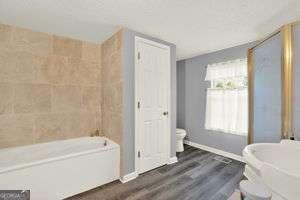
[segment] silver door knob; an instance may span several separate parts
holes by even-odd
[[[162,113],[164,114],[162,115],[167,116],[168,115],[168,111],[166,111]]]

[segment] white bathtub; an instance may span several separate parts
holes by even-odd
[[[52,142],[20,147],[3,149],[0,150],[0,190],[30,190],[32,200],[53,200],[66,198],[91,189],[109,182],[119,179],[119,170],[120,150],[119,145],[103,137],[84,137],[79,138]]]
[[[273,197],[272,200],[300,200],[300,141],[292,141],[284,140],[278,144],[274,144],[264,143],[248,145],[243,152],[243,158],[246,162],[246,166],[244,174],[251,181],[261,185],[263,187],[272,192]]]

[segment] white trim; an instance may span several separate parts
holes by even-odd
[[[170,50],[170,46],[157,42],[155,42],[155,41],[140,37],[136,36],[135,35],[135,39],[136,43],[137,41],[149,44],[163,49]]]
[[[176,156],[172,157],[171,156],[168,162],[168,165],[173,164],[178,162],[178,160]]]
[[[138,139],[137,135],[139,128],[138,123],[137,123],[139,119],[139,110],[137,107],[137,105],[140,100],[139,90],[138,86],[139,86],[138,74],[139,74],[137,69],[138,63],[138,42],[142,42],[154,45],[155,46],[163,49],[167,49],[169,52],[170,59],[169,64],[169,71],[170,71],[168,79],[170,84],[169,87],[169,103],[168,108],[169,116],[168,114],[169,125],[168,138],[171,138],[171,119],[170,119],[172,115],[171,104],[171,75],[171,51],[170,46],[165,45],[154,41],[143,38],[136,36],[135,37],[135,48],[134,46],[135,54],[135,59],[134,57],[135,63],[134,69],[135,71],[135,89],[134,93],[135,97],[135,134],[135,171],[138,175],[139,173],[139,166],[138,149],[139,151]],[[165,160],[165,164],[167,164],[170,162],[169,159],[171,155],[171,140],[168,140],[166,146],[167,149],[169,149]]]
[[[121,176],[119,180],[123,183],[129,182],[130,181],[138,177],[138,173],[135,171],[133,172],[122,177]]]
[[[243,159],[241,158],[243,157],[232,153],[221,150],[207,146],[196,143],[190,141],[184,140],[184,144],[186,144],[194,147],[197,148],[214,153],[219,155],[233,159],[244,163]]]

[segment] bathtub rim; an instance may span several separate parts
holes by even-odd
[[[78,140],[81,138],[101,138],[101,139],[109,141],[109,145],[100,148],[89,150],[84,151],[76,153],[69,154],[62,156],[55,157],[51,158],[43,159],[36,161],[26,163],[22,164],[14,165],[10,167],[8,167],[0,168],[0,175],[6,173],[27,168],[45,164],[53,162],[60,161],[82,156],[89,154],[93,154],[95,153],[107,151],[116,149],[120,149],[120,146],[116,143],[109,139],[105,137],[80,137],[78,138],[73,138],[64,140],[60,140],[42,143],[38,143],[36,144],[23,146],[6,148],[0,150],[1,151],[17,148],[22,148],[31,146],[57,142],[71,140]]]

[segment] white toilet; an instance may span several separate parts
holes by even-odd
[[[184,151],[183,140],[186,135],[186,131],[183,129],[181,129],[177,128],[176,131],[176,151],[178,152],[182,152]]]
[[[248,180],[245,180],[241,181],[239,185],[240,185],[240,189],[243,196],[244,196],[244,200],[271,200],[272,196],[272,194],[268,191],[264,189],[260,186],[251,182]]]

